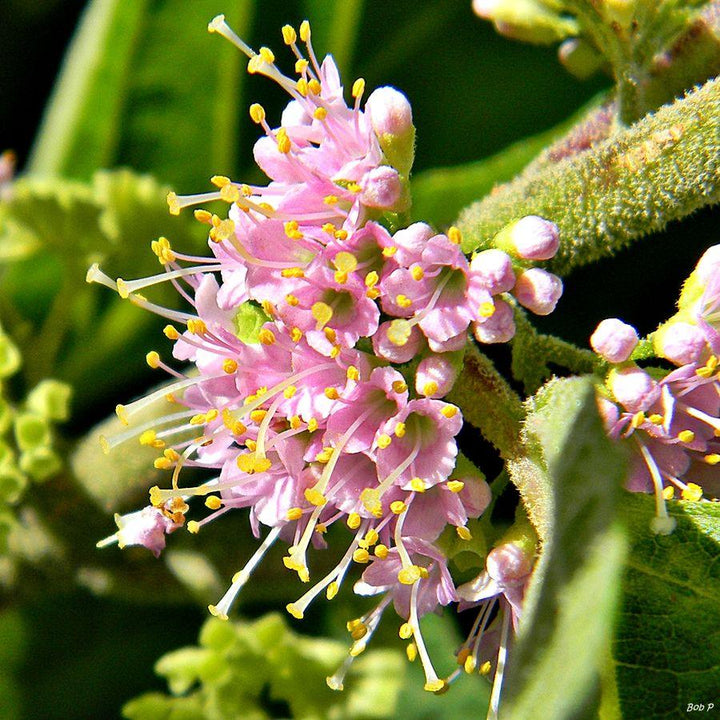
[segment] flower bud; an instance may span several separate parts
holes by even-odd
[[[390,362],[397,363],[403,363],[408,362],[416,356],[422,347],[423,339],[423,335],[417,325],[413,326],[407,341],[404,345],[399,346],[389,340],[388,331],[392,321],[388,321],[381,324],[373,336],[372,339],[373,348],[376,355]]]
[[[486,567],[488,575],[497,582],[504,585],[512,585],[523,581],[532,571],[532,558],[527,555],[520,546],[512,542],[508,542],[492,549],[486,558]]]
[[[636,366],[632,366],[613,369],[608,376],[607,383],[608,387],[617,401],[629,412],[633,413],[646,410],[659,399],[661,391],[657,384],[648,373]]]
[[[502,250],[523,259],[530,260],[547,260],[555,256],[559,246],[559,235],[557,226],[553,223],[538,216],[528,215],[510,224],[501,230],[495,238],[495,245]]]
[[[568,71],[576,77],[581,80],[587,79],[596,73],[602,66],[604,62],[604,57],[588,42],[580,38],[570,38],[562,43],[558,50],[559,60]]]
[[[508,342],[514,335],[516,330],[513,311],[508,303],[500,299],[495,299],[495,311],[493,315],[482,322],[474,322],[471,327],[474,335],[478,342],[488,344],[492,344]]]
[[[615,318],[602,320],[590,338],[590,343],[594,351],[610,363],[618,363],[626,361],[631,355],[639,341],[636,330],[631,326]]]
[[[508,292],[514,287],[516,280],[510,257],[500,249],[488,249],[475,254],[470,265],[471,272],[480,278],[484,287],[493,295]]]
[[[684,365],[698,361],[707,348],[705,335],[698,326],[682,321],[668,322],[658,330],[653,337],[654,349],[658,355],[678,365]]]
[[[519,275],[513,292],[519,303],[537,315],[548,315],[554,310],[563,291],[562,280],[553,274],[540,268],[530,268]]]
[[[408,175],[412,166],[414,158],[414,151],[415,129],[413,123],[411,105],[405,96],[393,87],[379,87],[369,96],[365,108],[368,115],[373,129],[378,138],[381,147],[388,161],[404,175]]]
[[[362,191],[362,201],[365,206],[388,210],[394,209],[401,197],[403,188],[402,183],[397,170],[389,166],[381,166],[373,169],[364,176],[360,183]]]
[[[459,374],[459,367],[454,354],[433,354],[422,359],[417,368],[415,378],[415,387],[418,394],[432,398],[442,398],[450,392]]]

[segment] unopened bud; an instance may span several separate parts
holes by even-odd
[[[508,292],[515,286],[516,279],[511,260],[507,253],[501,250],[492,248],[475,254],[470,265],[471,273],[479,278],[484,288],[493,295]]]
[[[660,389],[648,373],[634,365],[629,367],[613,369],[608,376],[607,383],[608,387],[617,401],[628,411],[632,413],[646,410],[660,398]]]
[[[385,210],[394,209],[401,197],[403,189],[402,182],[397,170],[389,166],[380,166],[367,173],[362,179],[360,183],[362,190],[362,201],[366,206]]]
[[[639,341],[637,333],[633,327],[616,318],[612,318],[601,321],[589,340],[594,351],[610,363],[618,363],[626,361],[631,355]]]
[[[555,256],[559,246],[559,235],[557,226],[553,223],[538,216],[528,215],[506,226],[496,237],[494,242],[498,248],[523,259],[530,260],[548,260]]]
[[[391,87],[381,87],[372,92],[366,103],[366,110],[372,126],[387,160],[405,176],[409,174],[414,158],[414,151],[415,129],[413,123],[411,106],[405,95]]]
[[[459,374],[458,362],[453,354],[434,354],[424,358],[420,362],[416,371],[415,380],[415,387],[418,394],[433,398],[441,398],[448,394],[452,388]]]
[[[686,322],[679,321],[666,323],[653,336],[654,349],[658,355],[678,365],[684,365],[698,361],[707,348],[705,335],[698,326]]]
[[[478,342],[488,344],[494,344],[507,342],[513,338],[516,329],[514,319],[514,314],[512,309],[508,303],[500,299],[495,299],[495,311],[492,316],[482,321],[473,322],[471,328],[474,335]]]
[[[530,573],[532,569],[532,557],[527,555],[520,546],[509,541],[491,550],[486,559],[486,569],[491,578],[497,582],[506,585],[512,585],[523,581]]]
[[[537,315],[548,315],[554,310],[563,292],[562,280],[553,274],[540,268],[530,268],[519,275],[513,292],[519,303]]]

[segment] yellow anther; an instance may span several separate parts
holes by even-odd
[[[291,385],[284,389],[283,394],[286,399],[291,399],[297,392],[297,387],[293,385]]]
[[[273,52],[268,47],[262,46],[259,51],[259,54],[265,62],[270,64],[275,61],[275,57]]]
[[[256,441],[251,439],[247,439],[245,442],[246,447],[252,452],[256,452],[257,445]]]
[[[378,437],[377,444],[380,449],[385,449],[391,444],[392,438],[386,434],[382,434]]]
[[[462,240],[462,236],[460,230],[455,226],[451,226],[447,232],[447,236],[450,241],[455,244],[460,244]]]
[[[415,281],[419,281],[423,279],[425,274],[423,268],[417,265],[411,269],[411,276]]]
[[[713,466],[720,463],[720,454],[716,453],[712,453],[704,456],[703,461],[708,464]]]
[[[334,236],[337,240],[342,241],[343,241],[347,240],[348,236],[348,232],[344,229],[340,229],[335,231]]]
[[[452,492],[457,493],[461,492],[464,488],[465,485],[463,481],[457,480],[451,480],[447,482],[448,489]]]
[[[302,425],[302,421],[299,416],[296,415],[291,417],[290,418],[289,420],[291,429],[295,430],[300,428]]]
[[[370,528],[366,533],[364,539],[368,547],[372,546],[376,544],[379,538],[378,532],[374,528]]]
[[[290,333],[291,338],[293,342],[297,343],[298,342],[302,339],[303,335],[302,331],[298,328],[297,327],[293,327]]]
[[[326,326],[323,330],[325,336],[331,343],[335,343],[337,339],[337,334],[334,329]]]
[[[295,296],[292,294],[287,294],[285,298],[287,304],[293,307],[296,307],[299,303],[299,299]]]
[[[341,251],[334,256],[333,264],[337,270],[347,272],[352,272],[357,268],[358,262],[356,257],[351,252]]]
[[[211,495],[206,498],[205,502],[205,506],[212,510],[217,510],[222,506],[222,502],[221,498],[215,495]]]
[[[682,496],[683,500],[693,501],[697,502],[702,498],[703,492],[702,488],[698,485],[694,483],[688,483],[686,487],[682,491]]]
[[[411,565],[401,569],[398,573],[398,579],[400,583],[407,585],[411,585],[418,581],[421,577],[420,567],[416,565]]]
[[[405,502],[398,500],[391,503],[390,508],[394,514],[399,515],[403,513],[407,510],[407,506]]]
[[[406,345],[411,335],[412,327],[407,320],[397,318],[392,321],[387,331],[387,337],[392,344],[399,347]]]
[[[394,433],[396,437],[401,438],[405,436],[406,432],[406,425],[402,422],[398,422],[395,427]]]
[[[441,412],[443,416],[449,419],[453,418],[457,414],[458,410],[457,406],[451,405],[447,405],[442,408]]]
[[[382,505],[380,499],[380,492],[375,488],[364,488],[360,494],[360,500],[367,511],[378,517],[382,517]]]
[[[326,590],[326,598],[331,601],[337,594],[339,590],[339,586],[337,582],[333,581],[328,586]]]
[[[146,446],[153,446],[156,441],[156,432],[151,429],[145,431],[140,435],[139,440],[139,444]]]
[[[397,305],[403,308],[409,308],[412,304],[412,300],[403,294],[398,294],[395,299]]]
[[[288,154],[291,149],[291,141],[289,137],[285,128],[280,128],[276,134],[276,139],[277,143],[278,151],[283,154]]]
[[[258,334],[258,338],[263,345],[272,345],[276,342],[276,338],[274,333],[270,329],[266,328],[262,328]]]
[[[286,605],[286,609],[288,613],[297,619],[303,619],[304,615],[303,611],[294,603],[290,603]]]
[[[382,544],[378,544],[374,549],[375,556],[382,560],[386,559],[388,555],[389,551],[386,545]]]
[[[410,483],[411,488],[415,492],[422,493],[426,491],[427,485],[424,480],[418,477],[413,477]]]
[[[369,562],[370,556],[367,550],[362,548],[357,548],[353,553],[353,560],[357,563],[364,564]]]
[[[379,281],[379,277],[377,271],[372,271],[367,274],[364,281],[367,288],[373,288]]]
[[[321,492],[314,488],[309,488],[304,491],[304,497],[310,504],[315,506],[320,507],[326,504],[327,500],[325,496]]]
[[[317,523],[314,531],[319,534],[325,534],[327,531],[327,527],[325,524],[321,523]]]
[[[308,20],[303,20],[300,26],[300,37],[303,42],[307,42],[311,36],[311,30],[310,25]]]
[[[437,382],[433,381],[429,381],[424,384],[422,391],[422,394],[426,396],[430,396],[434,395],[438,393],[438,386]]]
[[[365,81],[363,78],[359,78],[354,81],[352,88],[352,98],[356,99],[362,96],[364,92],[365,88]]]
[[[217,409],[211,408],[206,414],[206,422],[211,422],[216,419],[219,415],[219,411]]]
[[[187,523],[187,529],[190,533],[195,534],[199,533],[200,526],[198,522],[193,520],[192,520]]]
[[[357,513],[350,513],[347,520],[347,524],[350,529],[356,529],[360,526],[361,522],[361,516]]]
[[[373,300],[377,299],[380,295],[380,290],[376,287],[372,287],[367,290],[365,294],[369,298]]]
[[[459,537],[463,540],[468,541],[472,539],[472,535],[470,531],[467,527],[463,526],[456,526],[456,532]]]
[[[316,454],[315,459],[318,463],[327,464],[332,456],[333,449],[329,447],[326,447]]]
[[[311,79],[308,83],[308,91],[315,95],[320,95],[321,91],[321,85],[319,81],[315,79]]]
[[[328,205],[333,205],[337,204],[339,200],[337,196],[332,194],[324,197],[323,202]]]
[[[406,622],[401,625],[399,629],[398,634],[400,638],[406,640],[411,638],[413,634],[412,626]]]
[[[303,235],[299,230],[299,225],[298,221],[294,220],[284,222],[284,229],[286,236],[292,239],[302,239]]]
[[[312,433],[316,431],[318,428],[318,421],[314,418],[312,418],[308,421],[307,426],[307,430]]]
[[[237,202],[240,198],[240,190],[236,185],[232,184],[224,185],[220,190],[220,199],[225,202],[229,204]]]
[[[294,521],[299,520],[302,516],[303,512],[301,508],[297,507],[293,507],[288,510],[286,514],[286,519],[289,521]]]
[[[480,675],[485,676],[486,676],[490,673],[491,669],[491,663],[490,661],[486,661],[480,666],[479,671],[478,671]]]
[[[272,462],[268,458],[264,457],[260,458],[256,457],[254,465],[256,472],[265,472],[271,468]]]
[[[196,414],[190,418],[189,423],[192,425],[201,425],[205,424],[206,420],[206,414]]]
[[[207,333],[207,328],[203,320],[196,318],[192,318],[187,321],[187,326],[188,330],[191,334],[198,335],[203,335]]]
[[[202,209],[196,209],[194,212],[194,216],[196,220],[200,222],[205,224],[209,224],[211,220],[212,214],[206,210]]]
[[[660,425],[662,424],[664,420],[662,415],[656,413],[651,415],[648,418],[649,422],[655,425]]]
[[[366,625],[361,621],[357,621],[356,620],[357,624],[353,624],[353,627],[348,629],[352,637],[356,642],[360,640],[367,635],[368,629]]]
[[[435,694],[439,694],[447,690],[449,686],[444,679],[437,679],[437,680],[426,682],[424,686],[424,690],[435,693]]]
[[[359,371],[356,367],[351,365],[347,368],[346,375],[348,380],[358,381],[360,377]]]
[[[317,302],[312,305],[311,310],[312,315],[316,322],[316,330],[320,330],[328,323],[329,323],[333,316],[333,310],[329,305],[323,302]]]
[[[324,107],[318,107],[313,111],[313,116],[316,120],[323,121],[326,119],[328,112]]]
[[[663,488],[662,495],[665,500],[669,500],[673,499],[675,494],[675,490],[674,486],[670,485]]]
[[[326,224],[322,225],[322,230],[327,233],[333,236],[336,230],[336,226],[334,224],[330,223],[324,223]]]
[[[169,213],[172,215],[179,215],[181,210],[181,206],[178,197],[176,193],[171,191],[166,197],[166,201],[168,205]]]
[[[681,442],[686,443],[692,443],[695,438],[695,433],[689,430],[684,430],[678,433],[678,438]]]
[[[383,249],[382,254],[385,258],[389,258],[394,256],[395,255],[397,251],[397,247],[395,246],[388,246]]]
[[[302,77],[297,80],[296,84],[296,88],[299,94],[306,98],[308,92],[308,84],[307,80],[303,77]],[[304,66],[307,67],[307,64]]]
[[[476,670],[477,664],[474,655],[468,655],[463,664],[464,671],[468,674],[472,674]]]
[[[159,354],[155,351],[151,351],[146,354],[146,362],[149,367],[155,369],[159,367],[160,363],[160,358]]]
[[[395,393],[401,394],[407,391],[408,387],[404,381],[400,380],[395,380],[397,381],[393,381],[391,387]]]
[[[336,400],[340,397],[338,392],[336,388],[330,387],[326,387],[324,390],[324,394],[328,399],[332,400]]]
[[[309,61],[303,58],[299,58],[295,63],[295,73],[302,75],[306,71],[309,65]]]
[[[169,339],[173,340],[177,340],[180,336],[180,334],[174,326],[170,325],[166,325],[163,329],[164,335]]]
[[[219,175],[214,175],[211,179],[211,183],[217,187],[220,188],[230,183],[232,181],[228,177]]]
[[[495,304],[491,301],[485,301],[479,305],[478,310],[478,316],[485,318],[489,318],[493,316],[496,310]]]
[[[409,662],[414,662],[417,657],[417,647],[413,641],[406,646],[406,655]]]
[[[289,46],[293,45],[297,40],[297,34],[295,30],[292,26],[286,24],[282,28],[282,34],[284,43]]]
[[[250,415],[251,420],[256,423],[261,423],[267,414],[268,411],[259,409],[251,412]]]
[[[635,430],[639,427],[646,421],[646,417],[643,411],[639,411],[634,414],[631,420],[631,425]]]
[[[228,358],[223,361],[222,368],[223,366],[223,371],[227,374],[232,374],[236,372],[238,367],[238,363],[234,359]]]
[[[281,272],[281,276],[284,278],[304,278],[304,272],[302,268],[298,267],[292,267],[290,268],[284,268]]]
[[[164,457],[160,457],[155,460],[153,464],[156,469],[167,470],[172,467],[172,463],[168,459]]]

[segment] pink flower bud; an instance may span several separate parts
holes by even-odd
[[[639,341],[636,330],[631,326],[615,318],[602,320],[590,338],[590,343],[594,351],[610,363],[618,363],[626,361],[631,355]]]
[[[486,559],[486,569],[491,578],[502,585],[513,585],[523,581],[532,571],[532,558],[529,558],[517,544],[509,542],[501,545],[491,550]]]
[[[707,348],[705,335],[699,327],[685,322],[674,322],[663,327],[657,334],[655,344],[656,351],[664,358],[678,365],[685,365],[698,361]]]
[[[720,245],[715,245],[706,250],[698,262],[695,271],[698,279],[704,284],[708,282],[713,274],[720,272]]]
[[[633,413],[646,410],[659,399],[661,392],[660,388],[648,373],[636,366],[624,367],[626,368],[615,369],[608,375],[608,385],[616,400],[629,412]]]
[[[471,272],[480,279],[484,287],[493,295],[508,292],[514,287],[516,280],[510,257],[503,251],[496,249],[488,249],[475,254],[470,265]]]
[[[529,260],[548,260],[555,256],[559,246],[559,235],[557,226],[553,223],[538,216],[531,215],[522,218],[511,225],[507,237],[509,250],[521,258]]]
[[[389,166],[381,166],[373,169],[364,176],[360,183],[362,191],[362,201],[366,206],[384,209],[389,209],[394,207],[402,195],[402,183],[398,173],[395,169]]]
[[[380,136],[387,135],[402,136],[413,129],[412,111],[411,106],[405,95],[394,88],[386,86],[375,89],[368,98],[366,104],[365,109],[370,118],[371,125],[376,135]]]
[[[495,311],[493,315],[482,322],[474,322],[471,327],[474,335],[478,342],[489,344],[508,342],[515,334],[515,326],[513,310],[508,303],[500,299],[495,299]]]
[[[422,347],[423,341],[423,335],[417,325],[413,326],[406,343],[400,346],[392,342],[388,336],[388,330],[391,324],[391,320],[381,324],[373,336],[372,341],[374,351],[377,356],[394,363],[403,363],[408,362],[416,356]]]
[[[421,360],[416,371],[415,386],[417,394],[432,398],[441,398],[449,393],[458,376],[458,368],[452,357],[447,355],[433,354]]]
[[[538,315],[548,315],[554,310],[563,290],[562,280],[553,274],[540,268],[530,268],[519,275],[513,293],[521,305]]]

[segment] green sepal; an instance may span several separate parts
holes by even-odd
[[[251,301],[249,301],[240,305],[233,320],[235,328],[235,333],[239,340],[246,344],[257,344],[260,342],[259,337],[259,333],[263,325],[269,321],[270,319],[261,306]]]

